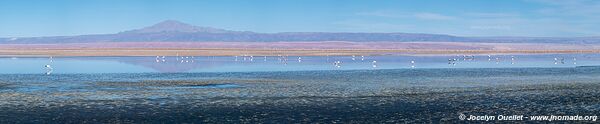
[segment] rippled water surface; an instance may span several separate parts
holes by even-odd
[[[69,123],[100,122],[105,123],[197,123],[201,122],[216,123],[349,123],[464,122],[457,119],[459,113],[488,115],[499,114],[556,115],[567,113],[592,116],[600,111],[600,83],[600,55],[590,54],[549,54],[544,55],[440,56],[367,56],[363,56],[285,57],[235,57],[231,56],[223,57],[148,57],[55,57],[19,58],[5,57],[0,59],[0,118],[8,118],[0,122],[17,123],[41,123],[46,122]]]

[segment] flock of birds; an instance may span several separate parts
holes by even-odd
[[[456,66],[459,61],[474,61],[477,57],[474,55],[457,55],[447,60],[449,65]],[[179,56],[178,53],[175,57],[177,62],[184,63],[194,63],[194,56]],[[234,61],[251,61],[249,62],[255,61],[256,56],[250,55],[242,55],[238,56],[234,56]],[[289,55],[278,55],[276,57],[279,62],[287,66],[289,59]],[[504,59],[500,57],[492,57],[492,55],[487,55],[487,61],[494,61],[498,64]],[[366,56],[360,56],[360,58],[355,55],[352,55],[351,58],[352,61],[356,61],[360,59],[360,61],[364,61]],[[166,62],[165,56],[156,56],[155,60],[157,63]],[[557,57],[554,60],[554,64],[565,64],[565,59]],[[334,67],[340,68],[342,64],[342,60],[336,59],[337,60],[332,62]],[[416,68],[416,60],[409,60],[409,68]],[[374,68],[378,68],[378,64],[376,60],[372,60],[370,65]],[[515,65],[516,61],[516,56],[510,56],[510,63]],[[300,56],[296,58],[299,63],[303,61],[302,57]],[[262,56],[263,61],[267,61],[267,56]],[[574,56],[573,63],[577,65],[577,60]],[[327,63],[330,59],[330,56],[327,56]]]
[[[473,55],[463,55],[462,57],[458,55],[455,56],[455,57],[448,59],[448,64],[451,65],[456,65],[457,63],[457,61],[459,61],[462,59],[462,61],[473,61],[475,60],[475,56]],[[563,57],[555,57],[554,60],[554,64],[556,65],[561,64],[565,64],[565,58]],[[487,60],[490,61],[494,60],[497,63],[495,64],[499,64],[502,60],[502,58],[498,57],[492,57],[491,55],[487,55]],[[516,62],[516,57],[514,56],[510,56],[510,62],[511,64],[515,64]],[[577,58],[575,57],[573,57],[573,64],[576,65],[577,63]]]
[[[194,56],[179,56],[178,54],[174,57],[176,58],[175,62],[186,63],[192,63],[196,60],[194,60]],[[241,55],[239,56],[232,56],[234,57],[234,61],[251,61],[249,62],[255,61],[256,56],[250,55]],[[279,62],[285,65],[287,65],[289,60],[289,56],[287,55],[278,55],[276,57]],[[156,56],[155,61],[157,63],[165,63],[167,60],[165,56]],[[336,60],[338,61],[333,61],[333,66],[339,68],[340,68],[342,64],[342,60]],[[377,62],[378,61],[374,60],[371,62],[373,68],[377,68]],[[352,61],[356,61],[359,59],[354,54],[351,59]],[[298,63],[301,63],[303,60],[301,56],[300,55],[297,59]],[[413,59],[411,62],[411,67],[414,68],[415,66],[415,62]],[[360,56],[360,60],[363,61],[365,60],[365,56]],[[262,56],[263,60],[263,61],[267,61],[267,56]],[[329,63],[329,56],[327,56],[327,60]]]
[[[194,56],[179,56],[178,54],[174,57],[176,58],[175,62],[186,63],[192,63],[196,60],[194,60]],[[255,61],[255,58],[262,58],[260,57],[256,57],[252,55],[241,55],[239,56],[233,56],[234,58],[233,62],[234,61],[251,61],[249,62]],[[279,62],[285,65],[287,65],[289,60],[290,60],[288,55],[277,55],[276,57]],[[162,56],[156,56],[155,58],[155,62],[158,63],[163,63],[167,62],[168,57]],[[335,60],[337,61],[333,61],[333,66],[339,68],[340,68],[342,64],[342,60]],[[378,61],[374,60],[371,63],[373,68],[377,68],[377,62]],[[356,55],[352,55],[351,61],[357,61],[358,59]],[[304,59],[300,56],[296,59],[298,63],[301,63]],[[411,69],[415,67],[415,62],[413,59],[412,61],[410,61],[411,65]],[[360,61],[365,61],[365,56],[360,56]],[[268,61],[267,56],[262,56],[263,60],[264,61]],[[328,55],[327,57],[327,61],[328,63],[330,58]]]
[[[473,61],[476,59],[475,55],[457,55],[447,60],[449,65],[455,66],[460,61]],[[175,57],[175,62],[186,63],[195,63],[195,56],[181,56],[180,57],[178,53]],[[256,56],[248,55],[242,55],[238,56],[234,56],[234,61],[255,61]],[[54,68],[51,66],[53,62],[53,58],[51,55],[49,58],[49,63],[44,66],[46,70],[46,74],[49,75],[53,72]],[[285,65],[289,64],[288,63],[289,57],[288,55],[278,55],[276,57],[279,62]],[[503,59],[499,57],[492,57],[491,55],[487,55],[487,61],[495,61],[498,65]],[[168,57],[164,56],[156,56],[155,61],[157,63],[163,63],[167,62]],[[554,64],[565,64],[565,58],[561,57],[554,57]],[[333,62],[332,62],[334,67],[338,68],[342,67],[342,62],[339,58],[335,58]],[[352,55],[351,60],[356,61],[360,59],[360,61],[365,61],[365,56],[361,56],[359,58],[355,55]],[[409,60],[409,68],[416,68],[416,60]],[[372,60],[370,65],[374,68],[378,68],[378,64],[376,60]],[[511,64],[515,64],[516,58],[515,56],[510,56],[510,60]],[[299,63],[303,62],[303,57],[297,57],[297,62]],[[573,57],[572,59],[573,64],[577,64],[577,58]],[[263,61],[268,61],[266,56],[262,56]],[[330,56],[327,56],[326,61],[330,63]]]

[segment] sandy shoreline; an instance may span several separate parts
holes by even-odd
[[[0,56],[174,56],[178,55],[183,56],[242,56],[246,55],[261,56],[276,56],[280,55],[299,56],[319,56],[354,55],[428,55],[451,54],[546,54],[579,53],[600,53],[600,50],[592,49],[594,50],[444,50],[410,49],[247,49],[225,48],[141,48],[93,48],[59,49],[0,49]]]
[[[242,56],[246,55],[261,56],[276,56],[280,55],[301,56],[370,55],[431,55],[450,54],[454,55],[459,54],[547,54],[570,53],[600,53],[600,45],[596,44],[562,44],[540,43],[479,43],[457,42],[356,42],[328,41],[326,42],[123,42],[115,43],[111,42],[87,43],[47,44],[4,44],[0,45],[0,56],[174,56],[178,55],[185,56]]]
[[[261,56],[276,56],[280,55],[301,56],[370,55],[431,55],[450,54],[454,55],[459,54],[546,54],[569,53],[600,53],[600,45],[596,44],[563,44],[541,43],[479,43],[457,42],[357,42],[328,41],[324,42],[120,42],[116,43],[112,42],[49,44],[4,44],[0,45],[0,56],[174,56],[178,55],[185,56],[242,56],[246,55]]]

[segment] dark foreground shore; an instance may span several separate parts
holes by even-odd
[[[429,94],[377,97],[356,97],[346,98],[324,97],[284,98],[259,98],[251,99],[219,98],[198,100],[191,99],[179,100],[182,102],[168,102],[172,99],[148,100],[135,100],[117,101],[113,100],[103,101],[83,101],[79,105],[27,107],[21,106],[2,106],[2,123],[45,123],[49,122],[64,123],[100,122],[105,123],[125,123],[129,122],[142,123],[262,123],[300,123],[316,122],[329,123],[341,122],[346,123],[393,123],[416,122],[466,122],[459,119],[459,114],[494,115],[500,114],[511,115],[597,115],[600,110],[600,102],[598,93],[595,89],[577,88],[575,89],[560,89],[544,91],[535,90],[505,91],[487,91],[492,93],[480,92],[458,93]],[[536,122],[548,122],[546,121],[532,121]],[[600,88],[597,85],[592,88]]]
[[[600,82],[598,82],[600,70],[596,69],[561,68],[518,68],[514,69],[422,69],[338,71],[233,73],[213,73],[135,74],[104,74],[50,75],[3,75],[0,79],[0,123],[139,123],[322,123],[395,123],[418,122],[436,123],[441,122],[468,122],[459,118],[460,114],[471,115],[522,115],[526,116],[545,115],[571,115],[594,116],[600,112]],[[510,122],[533,122],[544,123],[550,121],[533,121],[526,119],[522,121],[506,121]],[[555,122],[574,122],[594,123],[593,121],[551,121]],[[76,84],[66,86],[66,82]]]

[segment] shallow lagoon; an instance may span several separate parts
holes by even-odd
[[[416,69],[439,68],[512,68],[535,67],[549,68],[550,67],[564,67],[591,66],[600,65],[600,54],[545,54],[543,55],[491,55],[465,56],[461,55],[433,56],[332,56],[288,56],[284,57],[274,56],[267,57],[261,56],[240,56],[236,57],[230,56],[220,56],[214,57],[210,56],[184,56],[134,57],[54,57],[51,59],[47,57],[39,57],[35,58],[27,57],[6,57],[0,58],[0,74],[45,74],[48,70],[43,66],[50,65],[53,69],[52,74],[106,73],[146,73],[159,72],[176,73],[199,72],[257,72],[280,71],[300,71],[323,70],[362,70],[385,69],[408,69],[412,68]],[[333,65],[336,61],[340,62],[339,67]],[[414,64],[410,63],[414,60]]]
[[[486,56],[476,56],[474,60],[467,60],[454,56],[387,56],[365,57],[364,62],[357,56],[353,62],[351,56],[335,57],[308,57],[302,57],[302,62],[294,61],[289,57],[286,65],[274,57],[267,57],[268,61],[244,60],[240,56],[236,62],[234,57],[194,57],[193,62],[172,62],[168,60],[156,62],[154,57],[55,57],[50,63],[48,58],[1,58],[2,68],[0,79],[0,117],[9,118],[2,121],[9,123],[23,123],[60,122],[72,123],[93,122],[116,123],[155,123],[159,122],[188,123],[204,122],[209,123],[306,123],[313,122],[332,123],[336,122],[357,123],[448,122],[463,122],[457,119],[459,113],[485,115],[502,114],[553,115],[565,114],[592,115],[600,113],[600,67],[594,66],[598,64],[598,56],[589,54],[562,54],[558,55],[516,55],[513,62],[510,55],[500,56],[497,64],[494,56],[489,62]],[[46,75],[43,66],[49,63],[54,67],[52,74]],[[343,61],[339,68],[333,65],[332,61]],[[448,64],[448,59],[462,59],[453,64]],[[378,65],[375,69],[372,66],[371,60],[376,60]],[[416,61],[413,69],[409,61]],[[565,58],[565,60],[554,61],[554,58]],[[571,59],[577,57],[577,63]]]

